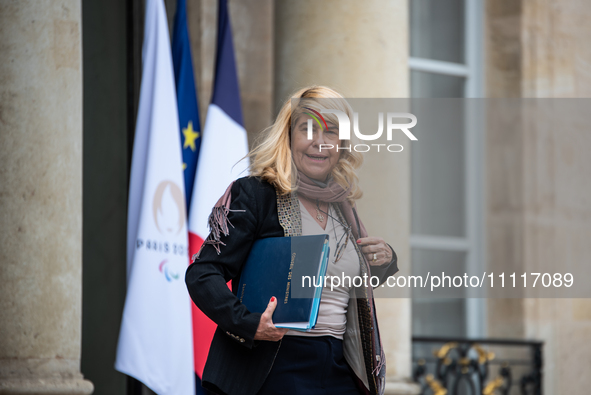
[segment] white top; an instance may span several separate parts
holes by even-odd
[[[344,253],[338,262],[334,263],[336,255],[336,245],[345,231],[341,224],[329,216],[323,214],[327,223],[325,230],[321,227],[300,201],[300,207],[302,223],[302,235],[329,234],[330,254],[326,273],[328,280],[325,287],[323,287],[316,326],[309,332],[290,330],[285,335],[302,336],[324,336],[329,335],[342,340],[346,329],[346,316],[349,299],[350,286],[347,276],[353,281],[354,276],[360,276],[359,260],[351,238],[347,243]],[[337,276],[341,281],[340,286],[331,288],[330,276]],[[339,219],[331,204],[328,212],[332,217]],[[342,238],[341,244],[345,242],[346,236]],[[335,279],[334,284],[338,284]],[[343,285],[343,277],[345,280]]]

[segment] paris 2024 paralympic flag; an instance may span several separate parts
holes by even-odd
[[[168,28],[163,0],[147,0],[143,49],[143,70],[131,170],[128,210],[127,259],[127,293],[119,337],[115,369],[139,380],[159,395],[193,395],[195,391],[192,338],[191,303],[183,277],[188,264],[188,244],[183,173],[180,144],[178,113]]]
[[[213,207],[231,182],[240,177],[247,175],[248,159],[241,160],[248,154],[247,136],[243,124],[238,80],[236,69],[230,20],[226,0],[220,0],[218,8],[218,31],[216,64],[213,97],[207,113],[201,144],[189,217],[189,239],[191,256],[196,253],[209,233],[207,226],[209,216]],[[193,305],[193,311],[195,367],[196,373],[201,377],[215,328],[215,324]]]

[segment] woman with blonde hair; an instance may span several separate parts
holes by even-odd
[[[283,105],[274,123],[251,153],[251,175],[234,181],[215,206],[210,219],[211,232],[186,274],[186,282],[190,295],[198,307],[218,325],[203,374],[202,385],[209,390],[221,394],[382,394],[384,389],[385,361],[381,345],[371,287],[366,282],[358,287],[344,281],[339,287],[323,287],[316,326],[307,333],[274,327],[272,316],[278,300],[272,297],[264,313],[252,313],[237,299],[236,292],[242,267],[255,240],[270,237],[329,234],[331,254],[326,275],[342,277],[378,277],[380,285],[389,276],[397,272],[396,256],[392,248],[379,237],[369,237],[355,209],[355,201],[362,196],[356,173],[362,162],[361,154],[346,148],[352,143],[339,140],[338,121],[334,114],[320,112],[324,110],[338,110],[351,116],[352,112],[345,99],[329,87],[312,86],[298,91]],[[232,292],[225,284],[232,280]]]

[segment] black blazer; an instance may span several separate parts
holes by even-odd
[[[188,267],[185,280],[191,297],[199,309],[218,325],[211,344],[202,379],[202,387],[221,394],[238,394],[245,395],[254,394],[260,389],[270,370],[281,342],[255,341],[254,337],[262,314],[249,312],[236,296],[242,266],[246,259],[255,240],[270,237],[284,237],[284,231],[279,222],[277,206],[277,195],[273,186],[257,177],[245,177],[235,181],[231,189],[231,210],[245,210],[243,211],[229,211],[228,218],[231,224],[228,236],[221,236],[223,244],[219,256],[212,245],[205,245],[198,259]],[[391,264],[385,268],[372,268],[372,275],[377,275],[384,279],[398,270],[395,258]],[[232,292],[225,284],[232,279]]]

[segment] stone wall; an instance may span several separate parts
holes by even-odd
[[[503,262],[528,272],[544,267],[558,271],[573,265],[588,265],[591,254],[591,186],[589,179],[591,164],[587,150],[591,143],[591,133],[572,119],[551,121],[549,127],[540,127],[539,121],[525,117],[518,120],[523,125],[516,134],[511,132],[495,119],[496,126],[487,129],[487,188],[490,192],[487,211],[488,262]],[[591,96],[591,48],[588,43],[591,32],[591,3],[583,0],[566,0],[562,1],[538,0],[533,1],[489,0],[487,4],[487,89],[491,97],[555,98],[582,98]],[[545,340],[544,392],[551,394],[566,394],[583,393],[591,386],[591,377],[586,373],[591,365],[591,301],[587,299],[510,299],[489,301],[489,337],[521,337]],[[509,116],[504,122],[516,121]]]

